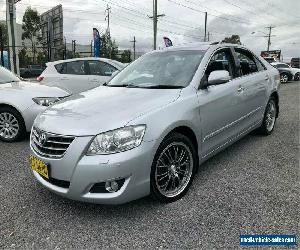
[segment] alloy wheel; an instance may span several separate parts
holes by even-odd
[[[288,75],[284,74],[283,73],[280,77],[280,81],[283,83],[287,83],[288,81]]]
[[[161,153],[158,158],[156,165],[155,174],[155,181],[159,192],[163,195],[169,198],[174,197],[178,195],[185,190],[190,180],[193,173],[193,160],[192,153],[188,146],[181,142],[173,142],[166,147]]]
[[[274,101],[271,100],[268,104],[267,106],[266,115],[266,121],[265,119],[266,124],[266,128],[269,132],[273,130],[275,124],[276,116],[276,107]]]
[[[5,139],[12,139],[14,138],[18,135],[19,131],[19,123],[16,117],[12,114],[7,112],[2,112],[4,113],[0,113],[0,136],[4,138]]]

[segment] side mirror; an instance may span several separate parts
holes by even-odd
[[[228,71],[224,70],[216,70],[211,72],[208,78],[208,85],[216,85],[225,83],[231,80],[231,76],[230,76]]]

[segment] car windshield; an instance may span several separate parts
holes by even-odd
[[[5,68],[1,66],[0,67],[0,84],[12,82],[16,82],[20,81],[20,79],[10,71]]]
[[[183,50],[181,51],[172,51],[156,52],[145,55],[129,65],[112,79],[107,85],[111,87],[130,87],[153,88],[182,88],[188,86],[194,75],[206,51]]]

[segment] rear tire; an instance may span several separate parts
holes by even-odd
[[[278,113],[276,101],[274,97],[271,97],[269,100],[265,111],[263,120],[262,124],[257,130],[258,133],[264,135],[269,135],[273,132],[275,125],[277,117],[277,111]]]
[[[26,129],[25,124],[23,118],[19,112],[13,108],[11,107],[0,107],[0,140],[7,142],[11,142],[18,141],[24,138],[26,134]]]
[[[153,198],[161,202],[168,203],[173,202],[183,197],[187,192],[191,184],[198,166],[198,159],[195,147],[189,138],[182,134],[173,132],[165,138],[159,147],[155,155],[151,170],[150,180],[151,190],[151,194]]]
[[[295,82],[296,81],[299,81],[300,79],[300,73],[296,73],[294,77]]]

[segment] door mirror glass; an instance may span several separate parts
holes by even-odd
[[[228,71],[226,70],[216,70],[211,72],[208,78],[208,85],[216,85],[225,83],[231,80],[231,77]]]

